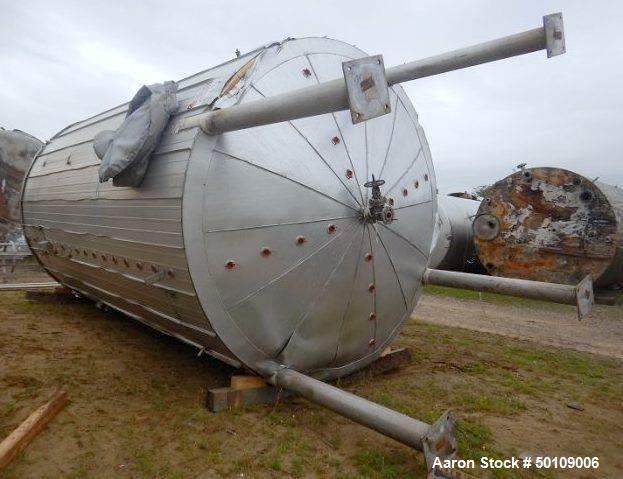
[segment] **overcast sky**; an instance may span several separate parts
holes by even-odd
[[[244,52],[267,42],[291,37],[327,36],[352,43],[371,54],[383,53],[387,67],[540,26],[542,15],[563,11],[568,53],[548,60],[544,51],[416,81],[405,85],[430,142],[440,192],[463,191],[504,178],[518,163],[527,162],[529,166],[561,166],[593,178],[623,186],[623,2],[613,1],[480,0],[476,1],[294,1],[113,1],[3,1],[0,13],[0,126],[24,130],[45,140],[67,125],[129,100],[141,85],[181,78],[232,58],[237,47]]]

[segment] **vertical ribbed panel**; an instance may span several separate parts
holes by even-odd
[[[73,289],[109,305],[160,330],[211,351],[225,360],[237,364],[228,350],[216,336],[199,303],[188,269],[182,233],[182,204],[186,171],[197,129],[177,131],[176,126],[180,118],[197,113],[194,108],[205,108],[205,104],[195,101],[215,78],[227,79],[246,59],[241,58],[179,82],[180,113],[172,119],[151,159],[146,177],[139,188],[114,187],[111,182],[99,183],[98,172],[100,161],[94,153],[92,142],[97,132],[117,129],[124,120],[127,108],[125,104],[68,127],[51,139],[33,163],[24,186],[22,213],[25,231],[34,253],[45,268],[57,279]]]
[[[422,275],[428,259],[433,226],[435,179],[427,143],[410,102],[398,85],[391,88],[391,114],[354,125],[348,110],[237,131],[214,137],[199,132],[198,128],[182,129],[182,119],[216,108],[227,108],[343,77],[342,62],[366,55],[354,46],[326,38],[309,38],[272,44],[233,61],[178,82],[179,109],[164,132],[142,184],[137,189],[98,183],[99,161],[92,148],[93,137],[101,131],[119,128],[124,119],[127,105],[117,107],[65,128],[48,143],[31,168],[24,190],[23,218],[29,243],[46,269],[65,285],[163,331],[187,341],[228,362],[259,371],[264,361],[273,361],[327,379],[342,376],[373,362],[395,337],[419,297]],[[399,220],[385,225],[364,220],[369,189],[363,185],[374,175],[385,180],[383,189]]]

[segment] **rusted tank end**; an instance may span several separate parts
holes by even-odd
[[[592,181],[568,170],[544,167],[521,170],[496,183],[488,197],[482,202],[473,224],[474,240],[480,260],[491,275],[563,284],[577,284],[589,274],[599,286],[599,280],[615,261],[620,235],[621,223],[611,203],[600,187]]]

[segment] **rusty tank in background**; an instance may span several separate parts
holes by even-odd
[[[473,224],[474,240],[479,258],[486,269],[492,275],[564,284],[575,284],[590,274],[598,288],[623,283],[623,189],[592,180],[573,172],[559,168],[541,167],[520,170],[493,185],[491,192],[482,202]]]
[[[43,144],[40,140],[20,130],[6,130],[0,127],[0,244],[3,251],[15,245],[25,245],[21,227],[20,198],[23,181],[26,173],[34,157]]]
[[[433,236],[432,245],[428,266],[435,269],[481,273],[485,271],[479,260],[474,246],[472,228],[472,223],[477,214],[481,202],[470,195],[457,193],[449,195],[437,195],[437,213]]]

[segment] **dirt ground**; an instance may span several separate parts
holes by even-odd
[[[71,299],[65,302],[28,301],[22,293],[1,293],[0,298],[0,439],[7,435],[59,387],[67,391],[71,402],[0,476],[4,478],[109,478],[315,477],[420,478],[426,475],[421,454],[299,398],[287,398],[276,405],[212,414],[203,407],[207,389],[226,385],[232,370],[213,359],[196,356],[196,350],[117,313],[98,311],[90,302]],[[467,471],[476,477],[545,478],[623,478],[623,365],[617,317],[602,319],[608,330],[595,342],[590,340],[590,322],[578,324],[570,308],[555,309],[539,304],[494,303],[425,294],[414,318],[408,322],[396,344],[412,350],[412,364],[373,379],[347,384],[344,388],[430,423],[448,408],[457,416],[460,454],[465,458],[493,457],[504,458],[518,454],[599,456],[599,470]],[[531,337],[548,317],[561,324],[539,340],[557,345],[608,350],[612,357],[540,345],[533,342],[428,322],[432,321],[484,329],[513,323],[517,329],[505,326],[513,336]],[[478,325],[476,319],[484,311],[488,322]],[[580,411],[567,407],[577,402],[584,410]],[[601,327],[596,319],[593,334]]]
[[[532,340],[542,344],[584,351],[623,359],[623,305],[611,306],[595,305],[592,314],[578,322],[574,306],[550,304],[533,301],[519,300],[498,295],[487,295],[480,301],[477,293],[463,292],[463,298],[449,297],[452,292],[442,288],[434,288],[435,293],[424,296],[416,311],[415,318],[434,324],[466,328],[471,330],[494,333],[516,338]],[[472,300],[467,302],[465,296]]]

